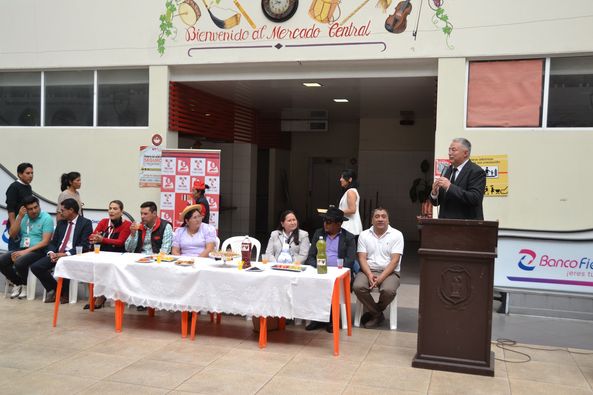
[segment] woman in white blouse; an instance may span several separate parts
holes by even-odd
[[[356,172],[350,168],[342,171],[339,181],[340,185],[343,189],[344,193],[339,203],[339,209],[343,211],[345,216],[349,220],[343,222],[342,227],[357,237],[362,231],[362,224],[359,211],[360,197],[357,190],[358,182],[356,179]]]
[[[282,250],[284,243],[287,243],[289,247],[289,252],[294,262],[298,261],[304,263],[307,257],[310,245],[308,232],[299,229],[298,221],[294,212],[290,210],[282,212],[280,219],[280,223],[278,229],[272,232],[265,252],[268,256],[270,262],[276,262]]]

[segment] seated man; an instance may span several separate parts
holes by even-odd
[[[41,211],[38,198],[31,196],[27,196],[23,201],[23,205],[20,209],[16,218],[9,230],[9,235],[11,239],[18,239],[20,233],[20,242],[19,249],[5,253],[0,256],[0,270],[14,285],[13,291],[10,297],[22,299],[27,297],[27,282],[29,266],[46,255],[46,248],[50,241],[53,231],[53,221],[51,217],[48,213]]]
[[[125,243],[125,247],[126,251],[131,252],[149,254],[156,254],[160,252],[167,254],[171,252],[173,237],[172,225],[166,220],[159,218],[157,211],[157,205],[153,202],[149,201],[141,204],[141,224],[134,222],[130,227],[130,234]]]
[[[326,243],[327,266],[337,266],[337,259],[340,258],[344,260],[344,266],[352,269],[355,258],[356,248],[355,236],[346,230],[342,228],[342,222],[349,220],[344,217],[343,211],[335,207],[331,206],[325,214],[322,214],[323,221],[323,228],[319,229],[314,233],[308,255],[305,264],[317,267],[317,248],[316,244],[320,237],[324,238]],[[328,332],[332,333],[333,329],[330,312],[330,322],[326,323],[315,321],[310,322],[306,327],[306,330],[314,330],[325,326]]]
[[[358,242],[358,256],[361,268],[361,272],[356,275],[353,286],[356,296],[368,311],[361,317],[361,324],[366,328],[374,328],[381,324],[384,319],[383,311],[394,299],[400,283],[400,261],[404,246],[404,240],[401,232],[389,226],[389,215],[386,209],[379,207],[374,210],[372,216],[372,226],[360,234]],[[374,301],[370,291],[375,287],[379,288],[380,294],[378,303]]]
[[[31,270],[40,280],[47,292],[45,302],[50,303],[55,302],[57,283],[51,272],[60,257],[76,254],[76,246],[82,246],[85,252],[90,250],[89,237],[93,231],[92,227],[92,223],[89,219],[79,216],[80,207],[77,201],[72,198],[68,198],[61,203],[59,211],[61,213],[62,219],[58,222],[51,241],[48,247],[47,255],[34,262],[31,266]],[[68,303],[69,279],[64,279],[60,303]]]

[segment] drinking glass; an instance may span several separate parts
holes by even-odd
[[[95,244],[94,245],[94,253],[97,254],[101,251],[100,250],[101,244],[97,244],[99,243]]]

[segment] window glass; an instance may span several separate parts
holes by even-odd
[[[548,106],[548,127],[593,127],[593,57],[572,57],[568,58],[551,58],[550,63],[549,99]]]
[[[148,69],[140,70],[98,70],[98,126],[148,126]]]
[[[40,94],[41,72],[7,72],[5,73],[0,73],[0,126],[40,126]]]
[[[45,126],[93,126],[93,99],[94,71],[52,71],[45,73]]]

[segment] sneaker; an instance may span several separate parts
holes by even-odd
[[[12,299],[16,298],[20,294],[22,286],[18,285],[14,285],[10,297]]]
[[[21,290],[18,296],[18,299],[23,299],[27,298],[27,287],[26,285],[22,285],[21,288]]]

